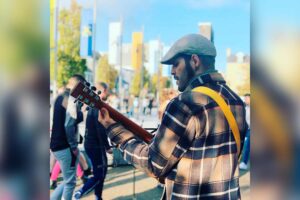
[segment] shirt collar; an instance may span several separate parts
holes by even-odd
[[[185,91],[191,90],[196,87],[204,85],[208,83],[226,83],[226,82],[221,74],[216,70],[210,70],[196,76],[192,79],[190,81]]]

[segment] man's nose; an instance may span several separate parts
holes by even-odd
[[[171,71],[171,75],[175,75],[175,68],[176,67],[172,66]]]

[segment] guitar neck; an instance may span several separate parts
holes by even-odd
[[[150,142],[153,137],[150,133],[134,122],[129,119],[125,116],[110,106],[102,101],[100,101],[94,106],[99,109],[104,108],[106,108],[107,109],[109,113],[111,118],[115,120],[116,122],[120,122],[126,129],[130,131],[141,139],[147,143],[151,143]]]

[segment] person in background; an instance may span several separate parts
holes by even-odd
[[[149,103],[149,101],[148,97],[144,97],[142,101],[143,113],[144,116],[146,114],[146,110]]]
[[[134,111],[134,116],[139,115],[139,101],[138,97],[135,96],[134,99],[133,103]]]
[[[131,117],[133,117],[134,109],[134,95],[131,94],[129,97],[128,104],[128,110],[127,113],[128,111],[128,116]]]
[[[248,163],[250,151],[250,94],[245,94],[244,99],[245,97],[245,102],[246,116],[246,120],[249,128],[248,129],[246,133],[244,145],[242,157],[241,162],[239,166],[239,168],[243,170],[247,170],[248,168]]]
[[[82,152],[80,152],[79,157],[79,165],[77,165],[77,169],[76,173],[77,177],[79,177],[82,181],[84,183],[87,181],[88,177],[91,173],[91,169],[90,169],[84,156]],[[57,160],[51,172],[50,177],[50,189],[55,189],[57,186],[57,179],[61,170],[59,163]]]
[[[63,177],[63,182],[55,189],[51,195],[50,199],[53,200],[63,199],[66,200],[71,200],[73,195],[74,190],[76,185],[76,167],[78,163],[79,152],[78,147],[77,125],[83,120],[83,115],[80,106],[74,102],[75,99],[69,95],[70,90],[79,82],[85,82],[83,76],[77,74],[72,76],[69,80],[67,85],[67,89],[65,93],[58,96],[55,101],[54,106],[53,120],[51,137],[50,144],[50,148],[56,160],[59,162],[61,169]]]
[[[150,98],[149,100],[148,107],[148,114],[151,115],[152,110],[153,106],[154,98]]]
[[[120,109],[120,105],[118,104],[120,104],[119,99],[117,95],[118,94],[113,93],[111,94],[110,94],[107,100],[107,103],[113,108],[118,110]]]
[[[103,186],[107,171],[107,159],[106,152],[112,153],[108,140],[105,128],[98,121],[98,110],[90,108],[87,115],[86,124],[86,130],[84,143],[84,147],[86,152],[92,163],[93,171],[93,176],[84,184],[82,188],[77,191],[74,195],[74,199],[79,199],[93,190],[97,200],[102,199],[102,194]],[[108,96],[108,87],[106,83],[101,82],[96,85],[97,89],[101,91],[100,98],[101,96],[102,101],[106,101]]]

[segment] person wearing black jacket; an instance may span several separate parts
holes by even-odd
[[[77,191],[74,195],[75,199],[79,199],[83,196],[87,194],[94,189],[94,194],[95,192],[96,199],[102,199],[102,194],[103,186],[105,178],[107,171],[107,159],[106,152],[112,153],[108,140],[105,129],[102,124],[98,122],[98,110],[94,109],[89,109],[86,120],[86,127],[84,147],[86,152],[92,163],[93,169],[93,175],[84,185],[81,189]],[[102,82],[96,85],[96,86],[101,92],[100,96],[103,101],[107,100],[108,92],[108,87],[106,83]]]
[[[50,199],[53,200],[62,199],[67,200],[71,200],[73,195],[74,190],[76,185],[76,169],[78,161],[79,151],[77,145],[78,145],[77,132],[77,126],[83,119],[83,115],[78,104],[74,103],[74,98],[69,95],[69,91],[80,81],[85,83],[85,79],[80,75],[74,75],[69,79],[66,92],[62,95],[59,95],[55,101],[54,106],[53,120],[51,137],[50,148],[59,164],[60,164],[63,177],[63,183],[58,186],[53,192]]]

